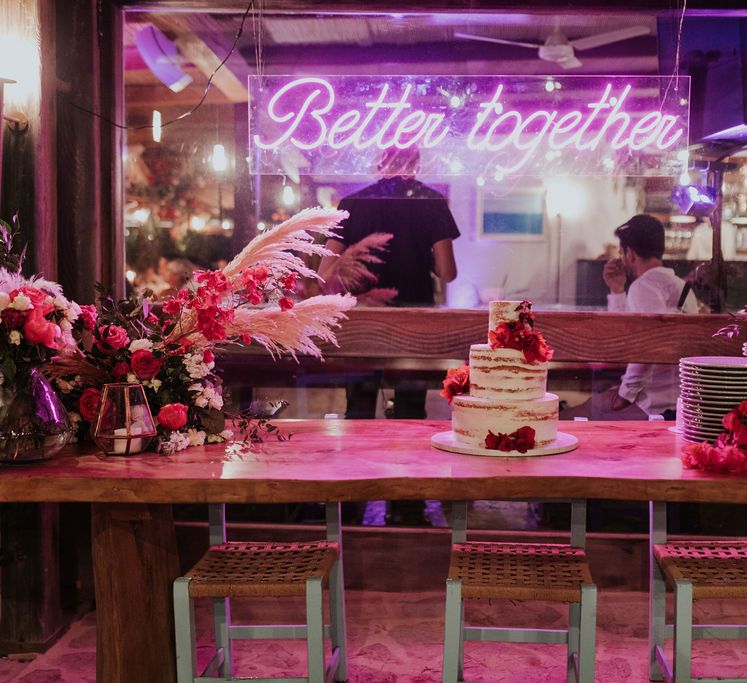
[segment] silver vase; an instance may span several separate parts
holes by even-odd
[[[0,386],[0,463],[22,463],[49,459],[55,456],[69,441],[72,435],[72,428],[67,412],[47,379],[38,367],[20,369],[12,383],[7,383]]]

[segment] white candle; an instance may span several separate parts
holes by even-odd
[[[114,448],[113,453],[118,454],[123,454],[127,453],[127,428],[119,428],[114,430]],[[139,453],[142,449],[142,438],[130,438],[129,442],[130,444],[129,453]],[[132,435],[142,433],[142,429],[134,429],[138,425],[134,425],[130,433]]]

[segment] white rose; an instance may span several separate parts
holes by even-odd
[[[128,373],[126,379],[127,383],[139,383],[139,381],[137,377],[134,373]]]
[[[75,302],[67,302],[67,307],[64,311],[65,318],[70,321],[73,322],[79,318],[81,311],[80,306]]]
[[[190,446],[199,446],[204,444],[206,439],[206,435],[205,431],[201,430],[192,429],[187,430],[186,434],[190,442]]]
[[[139,350],[144,350],[148,351],[152,350],[153,346],[153,342],[151,340],[143,338],[145,339],[139,339],[133,340],[129,346],[129,352],[133,353]]]
[[[10,304],[10,298],[8,292],[0,292],[0,311],[5,310]]]
[[[33,308],[31,301],[28,297],[21,293],[18,293],[14,298],[10,306],[14,309],[20,311],[25,311]]]
[[[20,345],[21,341],[21,333],[17,330],[12,330],[9,335],[9,339],[10,343],[16,345]]]

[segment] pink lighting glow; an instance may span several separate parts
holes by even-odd
[[[430,175],[503,175],[676,175],[682,171],[682,154],[687,148],[689,81],[681,78],[682,86],[662,102],[660,77],[554,77],[562,88],[546,89],[546,77],[464,77],[442,76],[396,77],[305,77],[269,76],[250,78],[250,143],[257,149],[255,173],[281,173],[281,155],[299,149],[309,161],[309,172],[319,175],[370,175],[383,149],[417,147],[421,150],[422,173]]]

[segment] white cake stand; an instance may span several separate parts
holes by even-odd
[[[529,450],[525,454],[517,451],[503,451],[476,446],[457,441],[452,431],[445,431],[432,436],[431,445],[438,449],[462,454],[499,457],[528,457],[559,454],[573,450],[578,446],[578,438],[568,433],[558,432],[555,440],[545,446]]]

